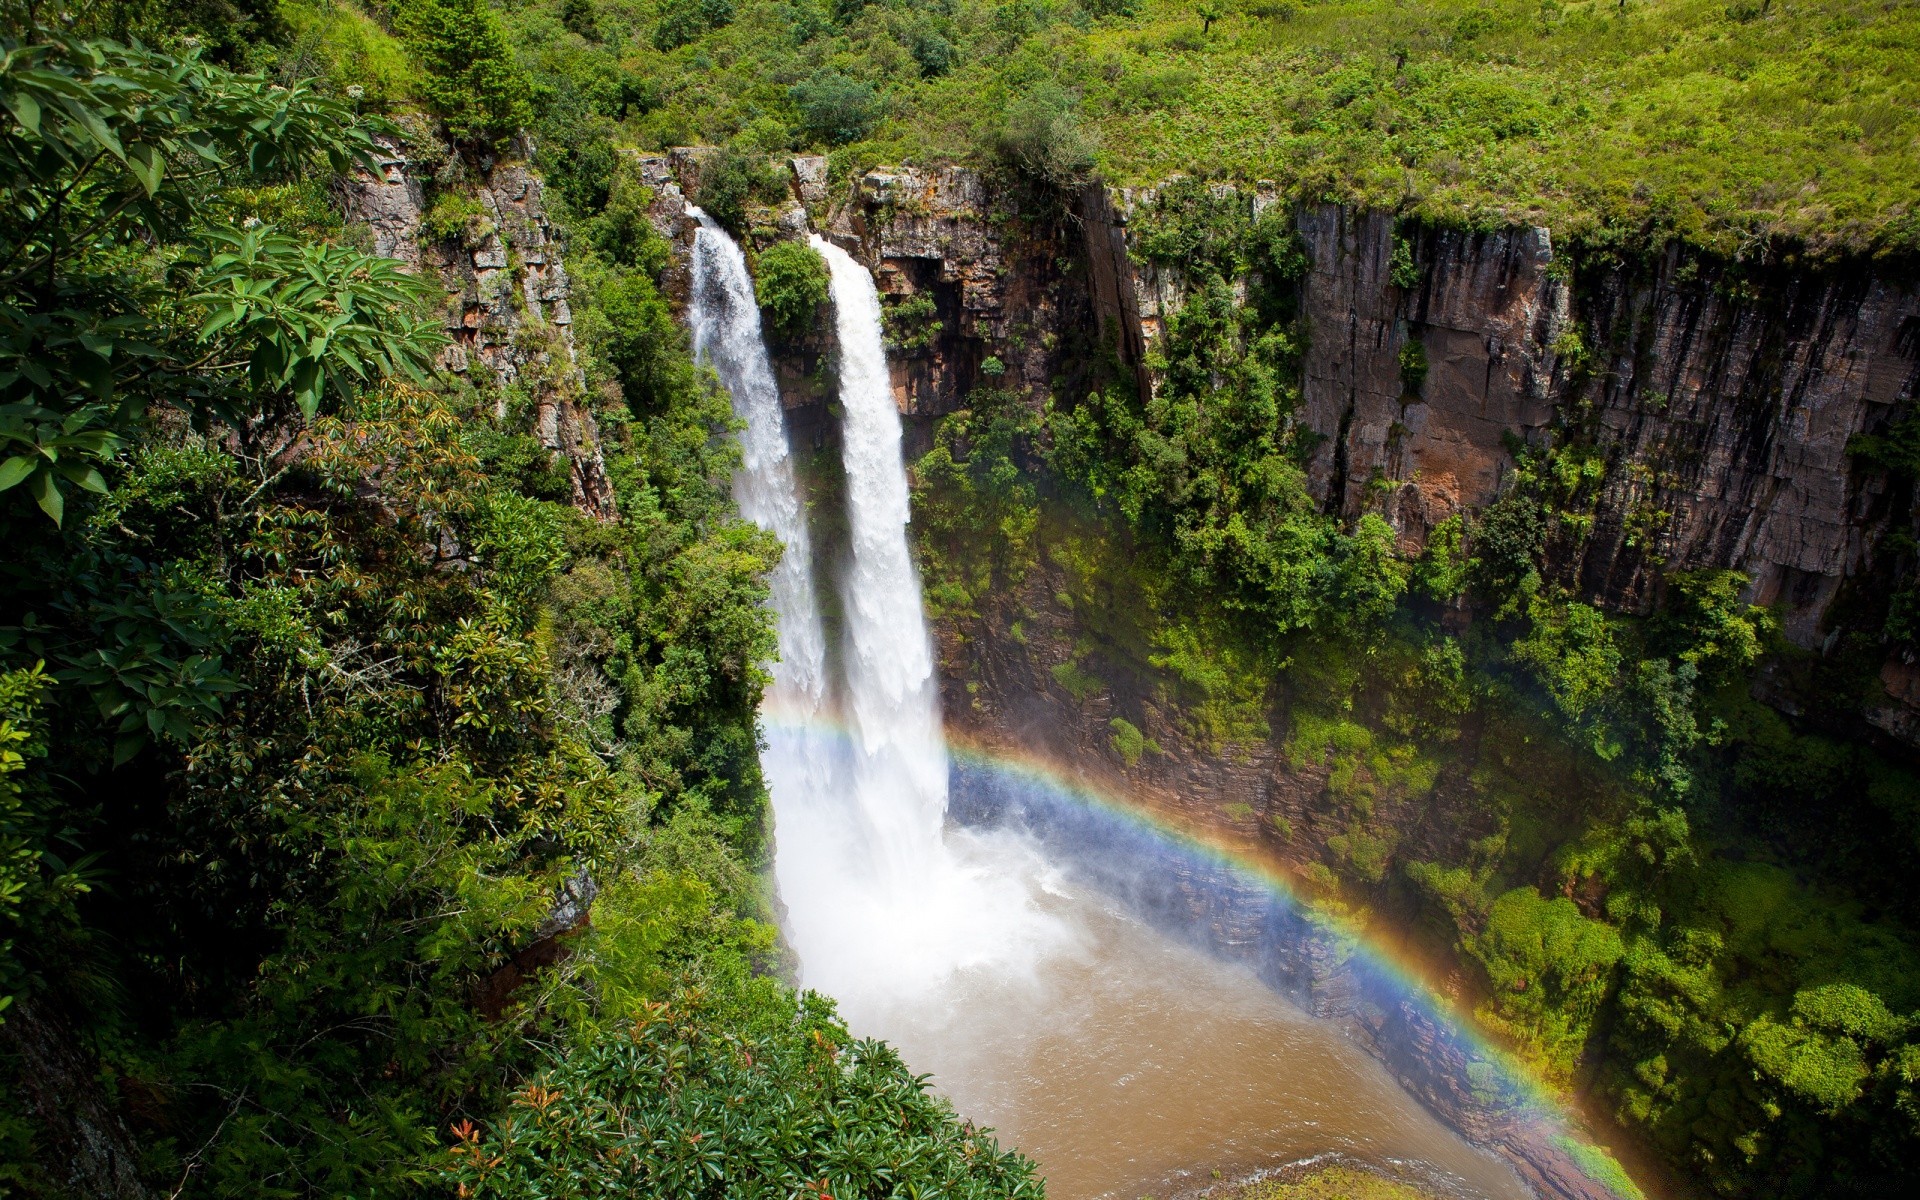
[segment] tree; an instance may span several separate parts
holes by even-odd
[[[420,84],[424,100],[456,140],[473,143],[491,143],[511,137],[531,120],[530,89],[496,16],[485,0],[415,0],[399,7],[394,21],[425,72]]]
[[[882,103],[874,86],[829,70],[791,88],[791,97],[800,115],[801,127],[808,139],[833,146],[857,141],[869,135],[882,115]]]
[[[819,253],[803,242],[791,240],[777,243],[761,253],[756,263],[755,280],[756,298],[766,319],[768,328],[775,338],[789,342],[805,334],[811,327],[829,292],[828,270]]]

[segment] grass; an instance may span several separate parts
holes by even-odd
[[[1097,16],[1112,0],[925,5],[902,0],[836,5],[740,0],[729,23],[667,53],[654,49],[652,4],[601,4],[597,42],[565,29],[557,0],[537,0],[505,13],[521,55],[551,107],[578,94],[619,126],[616,139],[645,147],[726,140],[758,151],[832,150],[841,170],[897,160],[988,160],[1020,96],[1065,91],[1094,147],[1099,172],[1117,184],[1151,184],[1181,172],[1272,182],[1295,199],[1355,201],[1453,225],[1548,224],[1559,235],[1606,241],[1674,236],[1730,255],[1788,246],[1816,251],[1920,253],[1920,3],[1900,0],[1239,0],[1205,32],[1192,0],[1135,0],[1130,14]],[[865,141],[835,148],[815,141],[793,88],[829,75],[872,86],[879,120]],[[933,37],[951,44],[951,69],[932,73],[915,55]]]
[[[1152,183],[1180,171],[1273,181],[1298,197],[1357,201],[1455,224],[1541,223],[1570,235],[1653,228],[1723,252],[1741,252],[1771,238],[1795,239],[1814,249],[1915,249],[1920,236],[1920,4],[1871,0],[1625,0],[1502,0],[1474,5],[1450,0],[1333,0],[1249,5],[1274,17],[1232,16],[1203,36],[1189,6],[1155,1],[1136,20],[1103,24],[1042,51],[1030,45],[1008,63],[974,66],[941,89],[954,101],[988,72],[1004,85],[1039,65],[1070,77],[1098,143],[1100,168],[1114,182]]]

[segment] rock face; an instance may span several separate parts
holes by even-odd
[[[1670,252],[1652,264],[1560,276],[1546,229],[1420,233],[1408,243],[1415,282],[1393,280],[1394,229],[1388,216],[1329,207],[1300,212],[1297,222],[1312,265],[1303,289],[1309,341],[1303,384],[1306,423],[1326,438],[1313,463],[1312,484],[1331,510],[1351,515],[1379,501],[1411,548],[1452,511],[1480,509],[1496,498],[1512,462],[1507,441],[1544,445],[1574,432],[1590,436],[1608,464],[1590,535],[1561,569],[1580,594],[1621,611],[1647,612],[1656,604],[1662,573],[1704,567],[1738,569],[1752,576],[1754,601],[1785,606],[1787,634],[1803,645],[1815,645],[1842,581],[1865,570],[1886,520],[1883,475],[1848,456],[1849,437],[1881,429],[1914,400],[1920,374],[1914,331],[1920,308],[1914,284],[1876,276],[1860,266],[1744,276]],[[1416,395],[1400,379],[1401,349],[1417,340],[1430,369]]]
[[[454,178],[442,185],[472,195],[482,215],[467,221],[464,229],[436,242],[423,237],[427,183],[397,143],[387,142],[379,176],[354,176],[343,183],[349,218],[367,226],[376,253],[400,259],[418,272],[436,274],[449,291],[444,328],[450,340],[440,365],[456,373],[484,372],[502,386],[524,383],[535,399],[534,429],[543,447],[568,459],[576,508],[604,520],[614,515],[614,494],[598,444],[598,430],[585,396],[585,382],[575,360],[568,300],[570,286],[537,179],[521,161],[482,163],[471,178]]]
[[[1863,264],[1742,272],[1671,251],[1651,262],[1571,269],[1542,227],[1485,232],[1397,230],[1392,215],[1328,205],[1297,210],[1293,218],[1310,265],[1299,292],[1306,337],[1300,420],[1321,439],[1309,469],[1312,491],[1332,513],[1382,512],[1414,551],[1442,519],[1492,504],[1512,477],[1512,445],[1548,446],[1576,437],[1591,443],[1607,465],[1587,535],[1552,566],[1584,598],[1623,612],[1651,612],[1667,573],[1696,568],[1736,568],[1753,578],[1752,600],[1782,607],[1787,635],[1804,647],[1820,644],[1841,585],[1876,568],[1874,549],[1889,523],[1885,474],[1847,451],[1850,437],[1879,431],[1910,409],[1920,388],[1920,290]],[[895,353],[895,389],[904,414],[929,417],[953,410],[979,385],[1073,398],[1073,380],[1098,355],[1130,366],[1143,392],[1155,386],[1147,355],[1185,291],[1182,273],[1130,254],[1130,221],[1155,193],[1087,187],[1068,214],[1036,218],[977,173],[954,167],[871,172],[834,198],[815,162],[795,165],[796,197],[810,212],[829,211],[830,233],[867,260],[892,303],[927,295],[938,311],[939,332]],[[1257,214],[1278,200],[1258,187],[1237,193]],[[1402,354],[1424,357],[1425,379],[1409,389]],[[1006,372],[982,375],[989,356]]]

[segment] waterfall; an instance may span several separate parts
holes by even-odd
[[[745,257],[736,242],[699,208],[688,208],[697,221],[692,260],[693,285],[689,313],[695,356],[711,365],[730,394],[735,413],[746,425],[740,436],[742,460],[732,491],[743,516],[778,537],[786,550],[768,580],[780,654],[762,705],[766,744],[761,763],[776,812],[796,812],[835,789],[832,757],[806,731],[821,720],[828,703],[826,640],[814,582],[810,536],[791,461],[784,413],[762,334],[760,315]]]
[[[853,795],[875,844],[872,866],[886,891],[895,892],[922,878],[939,857],[947,791],[947,760],[941,730],[930,640],[924,619],[920,584],[908,544],[909,490],[902,457],[900,417],[893,396],[882,340],[880,302],[870,274],[847,253],[816,235],[812,242],[829,264],[839,352],[839,395],[843,410],[843,453],[853,558],[842,587],[847,643],[844,652],[853,763]]]
[[[1028,844],[1009,836],[946,829],[948,762],[941,726],[933,651],[907,531],[910,509],[901,435],[882,339],[880,302],[871,275],[845,251],[816,236],[812,243],[828,264],[836,327],[850,557],[840,587],[844,619],[838,646],[842,749],[827,787],[802,795],[775,787],[776,873],[804,985],[831,994],[860,1033],[896,1037],[938,1021],[958,999],[949,985],[960,972],[985,972],[1000,978],[1027,976],[1046,946],[1068,942],[1065,928],[1038,904],[1046,869]]]
[[[907,534],[909,492],[882,339],[879,300],[870,274],[842,250],[816,237],[814,245],[828,263],[837,328],[850,551],[840,590],[845,621],[832,656],[813,578],[811,538],[788,447],[787,431],[746,262],[740,247],[703,212],[689,209],[696,220],[690,317],[695,352],[721,378],[744,425],[735,494],[743,516],[780,538],[786,550],[769,583],[780,652],[762,708],[762,766],[775,810],[775,874],[804,985],[833,996],[862,1033],[886,1036],[938,1019],[955,973],[976,969],[1014,978],[1029,973],[1041,945],[1061,943],[1065,930],[1035,905],[1045,868],[1023,841],[945,829],[948,761],[941,729],[932,647]]]

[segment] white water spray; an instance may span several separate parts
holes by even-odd
[[[777,385],[763,340],[759,311],[744,255],[734,240],[697,207],[688,209],[698,222],[694,243],[690,318],[695,356],[711,364],[732,398],[734,411],[747,425],[740,435],[742,462],[734,481],[734,496],[744,517],[780,538],[786,552],[768,580],[780,654],[762,707],[769,717],[762,766],[777,811],[803,811],[813,798],[834,791],[834,767],[826,750],[803,732],[822,717],[828,698],[825,633],[814,584],[811,547],[805,511],[799,499]]]
[[[870,273],[840,248],[815,235],[811,242],[828,263],[836,323],[852,563],[843,581],[845,717],[850,742],[845,803],[812,808],[804,817],[828,821],[801,831],[779,810],[777,871],[805,984],[833,995],[860,1031],[897,1036],[905,1023],[923,1023],[957,972],[987,970],[1001,976],[1029,974],[1045,947],[1066,940],[1066,928],[1036,906],[1035,881],[1043,876],[1038,857],[1011,839],[945,830],[948,761],[941,728],[932,650],[907,533],[909,495],[901,448],[901,427],[883,347],[880,302]]]

